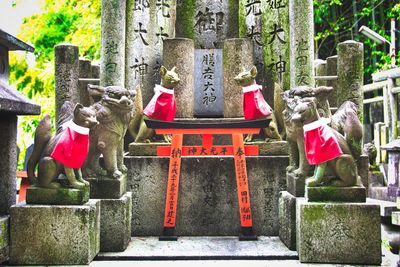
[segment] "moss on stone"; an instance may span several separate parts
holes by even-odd
[[[313,206],[304,206],[303,215],[304,220],[308,222],[316,221],[317,220],[321,220],[321,218],[323,218],[325,212],[324,211],[323,205],[315,205]]]
[[[241,38],[245,38],[247,35],[246,15],[246,11],[245,7],[246,1],[242,0],[239,0],[239,6],[238,19],[239,33],[239,37]],[[236,3],[237,1],[230,0],[229,3],[234,2]]]
[[[0,223],[0,249],[6,247],[8,244],[8,225],[7,221],[5,221]]]
[[[181,23],[180,27],[183,27],[183,30],[182,30],[184,37],[194,39],[194,26],[193,21],[195,16],[196,4],[196,0],[185,0],[180,3],[177,7],[177,15],[180,19]]]

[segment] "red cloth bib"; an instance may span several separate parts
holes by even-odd
[[[154,90],[155,94],[149,103],[143,111],[143,114],[153,119],[164,121],[173,121],[175,117],[176,109],[176,103],[173,89],[168,89],[163,87],[157,84]]]
[[[85,161],[88,153],[89,147],[89,128],[81,127],[70,121],[64,126],[66,127],[61,134],[61,136],[56,145],[51,155],[52,158],[64,165],[70,168],[81,168]]]
[[[261,90],[263,86],[255,84],[247,87],[243,87],[243,109],[245,120],[251,120],[270,115],[272,112],[271,108],[265,100],[263,96]]]
[[[326,119],[320,119],[314,122],[304,125],[304,143],[306,152],[306,156],[308,161],[310,165],[317,165],[333,159],[338,157],[343,154],[339,144],[331,128],[326,125]]]

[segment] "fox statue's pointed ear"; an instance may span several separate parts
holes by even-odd
[[[74,115],[76,118],[79,112],[79,110],[83,108],[83,105],[79,103],[77,103],[74,108]]]
[[[256,66],[253,66],[250,71],[251,74],[254,79],[257,75],[257,70]]]
[[[174,66],[171,70],[171,72],[175,72],[176,68],[176,66]]]
[[[166,72],[167,74],[167,69],[163,66],[160,67],[160,72],[159,72],[161,76],[161,77],[165,76]]]
[[[246,68],[242,66],[242,72],[246,72]]]

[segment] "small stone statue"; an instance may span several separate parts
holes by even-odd
[[[74,107],[71,102],[67,101],[62,105],[58,130],[55,136],[51,138],[51,123],[50,116],[46,115],[40,122],[35,132],[35,140],[32,154],[28,161],[27,172],[30,181],[36,181],[35,172],[36,165],[38,165],[38,171],[37,184],[39,187],[52,188],[60,188],[61,184],[56,181],[60,173],[65,175],[71,187],[79,189],[88,185],[87,181],[83,180],[82,175],[81,168],[87,156],[89,147],[89,130],[98,124],[95,112],[91,109],[78,104]]]
[[[95,111],[96,117],[99,122],[97,126],[92,129],[90,136],[89,154],[83,169],[84,177],[92,178],[99,176],[105,176],[117,179],[122,176],[122,172],[126,172],[127,170],[123,163],[123,142],[128,126],[133,114],[135,91],[131,91],[119,86],[112,86],[104,87],[91,85],[88,89],[91,96],[95,102],[91,107]],[[104,169],[100,166],[99,161],[100,155],[103,155],[104,165]]]
[[[257,73],[257,69],[254,65],[249,71],[243,68],[242,72],[237,75],[234,79],[236,83],[242,86],[243,92],[243,109],[245,120],[252,120],[272,115],[272,121],[267,128],[263,128],[263,132],[267,141],[272,140],[282,140],[278,132],[276,121],[272,109],[265,100],[262,94],[262,86],[257,84],[255,80]],[[253,140],[253,135],[249,135],[245,138],[245,142],[249,142]]]
[[[135,132],[134,128],[135,129],[139,129],[135,139],[135,143],[142,143],[144,142],[149,143],[151,139],[155,134],[154,130],[147,127],[144,121],[144,116],[152,119],[164,121],[173,121],[175,117],[176,107],[176,103],[174,93],[174,88],[179,84],[180,80],[177,73],[175,71],[175,67],[168,71],[164,66],[161,66],[160,71],[161,81],[161,85],[156,85],[154,89],[155,93],[153,97],[149,103],[143,111],[143,115],[140,121],[140,126],[130,124],[131,132]],[[170,143],[170,137],[164,135],[164,139]]]

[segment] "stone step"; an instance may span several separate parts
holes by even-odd
[[[274,237],[260,236],[257,241],[239,241],[237,237],[231,236],[219,236],[217,237],[179,237],[177,241],[159,241],[157,237],[133,237],[127,249],[123,252],[103,252],[99,253],[95,260],[98,261],[103,261],[150,260],[232,260],[297,260],[298,256],[297,252],[291,251],[280,241],[279,237]]]

